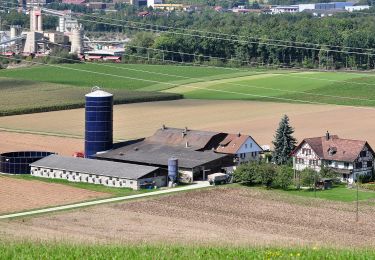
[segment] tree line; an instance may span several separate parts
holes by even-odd
[[[221,14],[207,11],[207,12],[177,15],[173,13],[167,17],[153,16],[135,20],[155,24],[146,28],[155,32],[139,32],[139,30],[123,28],[132,32],[136,32],[130,45],[144,48],[128,47],[127,54],[145,57],[152,61],[159,60],[170,60],[176,62],[211,63],[235,66],[262,66],[269,65],[283,67],[297,67],[313,69],[338,69],[367,70],[375,68],[375,21],[375,15],[345,14],[319,19],[308,14],[280,15],[271,16],[267,15],[239,15],[228,13]],[[194,29],[208,32],[202,32],[163,28],[163,26]],[[295,42],[303,42],[307,44],[299,44]]]

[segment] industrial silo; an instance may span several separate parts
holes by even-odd
[[[83,53],[82,35],[82,31],[81,28],[75,28],[72,30],[71,39],[71,53],[74,53],[79,54]]]
[[[178,170],[178,159],[176,158],[169,158],[168,161],[168,176],[171,182],[173,183],[177,180]]]
[[[85,157],[89,158],[99,152],[106,151],[112,149],[113,145],[113,95],[100,89],[96,87],[92,92],[86,95],[85,118]]]

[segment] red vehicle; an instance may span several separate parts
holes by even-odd
[[[84,153],[82,152],[74,152],[73,157],[85,158],[84,157]]]

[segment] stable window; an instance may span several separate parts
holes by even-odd
[[[360,153],[360,157],[366,157],[367,156],[367,152],[365,151],[361,151]]]
[[[373,162],[371,161],[367,161],[367,167],[372,167],[373,166]]]
[[[358,162],[354,165],[356,165],[356,168],[362,168],[362,162]]]

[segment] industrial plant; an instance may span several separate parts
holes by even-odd
[[[62,48],[68,51],[72,54],[75,54],[82,60],[92,61],[97,60],[105,60],[117,62],[121,61],[122,54],[125,52],[121,41],[115,42],[111,41],[108,48],[102,48],[102,46],[98,49],[97,41],[90,39],[85,35],[83,26],[78,21],[70,10],[63,11],[59,11],[37,6],[33,6],[28,11],[30,22],[30,29],[22,28],[18,25],[11,25],[9,31],[0,32],[0,53],[9,57],[16,55],[31,56],[33,57],[50,55],[54,47]],[[43,23],[43,15],[58,16],[58,23],[55,30],[44,30]],[[103,41],[99,42],[105,44],[109,42]]]
[[[4,173],[19,174],[29,174],[39,177],[63,179],[74,182],[84,182],[115,187],[125,187],[135,189],[159,187],[167,186],[172,187],[179,183],[190,183],[197,181],[207,180],[208,175],[220,173],[231,174],[238,164],[250,161],[258,160],[263,150],[251,136],[240,134],[231,134],[219,132],[192,130],[188,128],[172,128],[164,125],[150,137],[118,143],[113,143],[113,95],[96,87],[85,96],[85,150],[83,154],[77,154],[73,157],[60,156],[51,152],[27,152],[9,153],[0,155],[0,171]]]

